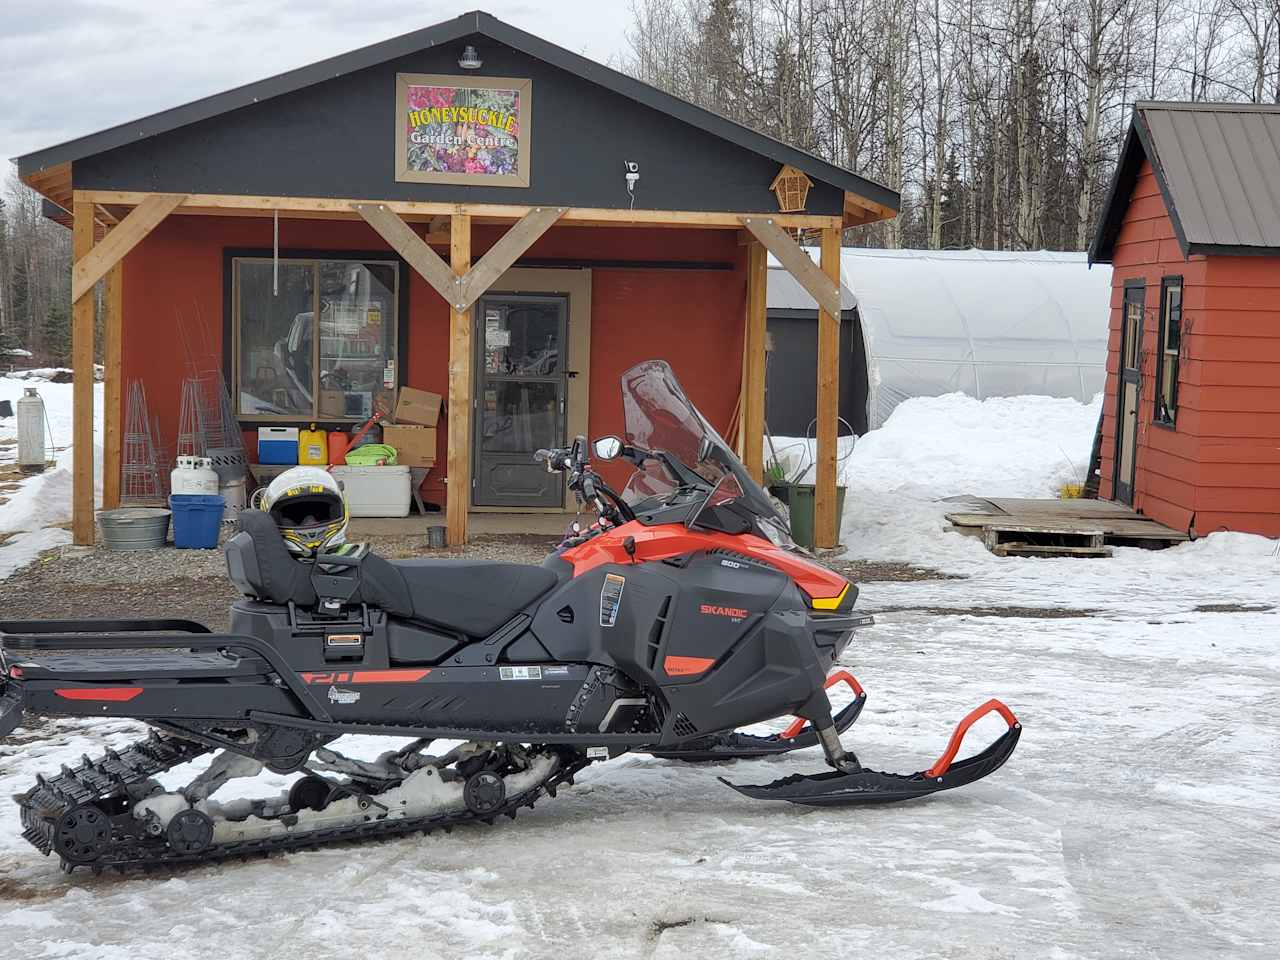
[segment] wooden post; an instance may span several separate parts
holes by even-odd
[[[447,532],[450,545],[461,546],[467,542],[472,483],[471,466],[473,392],[473,353],[471,313],[458,301],[450,304],[447,477]],[[451,221],[450,234],[451,266],[457,276],[466,275],[470,269],[471,251],[471,217],[465,214],[454,214]]]
[[[73,417],[73,457],[72,530],[74,543],[78,545],[93,545],[95,535],[94,498],[94,336],[95,313],[94,290],[91,284],[73,303],[72,315]],[[91,253],[94,245],[94,207],[91,202],[75,201],[73,205],[73,269]]]
[[[744,340],[744,386],[742,396],[742,440],[744,464],[750,476],[759,483],[763,481],[763,442],[765,399],[765,378],[768,264],[766,250],[760,242],[753,240],[748,247],[747,306],[746,329]]]
[[[814,544],[820,548],[832,548],[838,544],[840,520],[837,508],[836,471],[839,404],[839,356],[841,316],[822,309],[819,313],[817,372],[817,436]],[[841,231],[837,228],[823,228],[821,239],[821,266],[823,273],[840,288],[840,247]]]
[[[104,446],[103,469],[103,509],[114,509],[120,505],[122,462],[122,300],[123,260],[114,265],[105,278],[103,330],[104,338],[103,352],[104,360]]]

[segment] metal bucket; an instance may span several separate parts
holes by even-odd
[[[246,507],[246,481],[244,477],[224,482],[219,486],[219,494],[223,496],[225,501],[224,522],[237,520],[240,512]]]
[[[171,510],[145,507],[127,507],[100,512],[98,518],[103,543],[110,550],[141,550],[162,548],[166,542],[171,515]]]

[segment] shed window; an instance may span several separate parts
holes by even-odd
[[[1177,392],[1182,329],[1182,279],[1177,277],[1163,279],[1158,343],[1160,348],[1156,372],[1156,398],[1155,421],[1173,426],[1176,421],[1177,405]]]
[[[276,420],[354,420],[368,417],[381,403],[388,404],[397,379],[397,320],[399,313],[399,263],[335,259],[281,259],[274,279],[271,258],[236,257],[233,261],[233,294],[234,378],[238,414],[245,419]]]

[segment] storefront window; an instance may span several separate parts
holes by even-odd
[[[397,378],[398,263],[390,262],[282,259],[273,280],[273,261],[268,258],[236,258],[233,262],[234,313],[233,330],[236,341],[236,394],[239,415],[246,418],[340,420],[366,418],[379,409],[388,409]]]

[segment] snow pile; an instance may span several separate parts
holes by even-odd
[[[964,511],[963,505],[939,502],[946,498],[963,496],[1053,498],[1065,482],[1084,482],[1102,400],[1100,395],[1087,405],[1071,399],[1030,396],[978,400],[955,392],[941,397],[911,398],[897,407],[883,426],[859,438],[843,470],[847,491],[841,538],[854,558],[909,562],[948,569],[991,557],[977,540],[956,533],[944,517],[947,512]]]
[[[1084,482],[1101,403],[1101,395],[1088,405],[1071,399],[1031,396],[976,400],[959,392],[937,397],[912,398],[899,406],[882,427],[859,439],[847,471],[852,485],[877,491],[915,493],[935,498],[970,494],[1001,497],[1054,497],[1063,482]]]
[[[0,581],[47,549],[71,542],[70,533],[56,526],[71,518],[72,466],[72,384],[45,382],[38,385],[38,391],[45,404],[56,465],[42,473],[21,480],[16,490],[0,490],[0,498],[8,498],[0,507]],[[0,418],[0,467],[16,462],[16,417]],[[95,482],[100,496],[103,388],[99,383],[94,390]],[[24,389],[33,385],[29,379],[0,376],[0,399],[10,399],[15,406]]]

